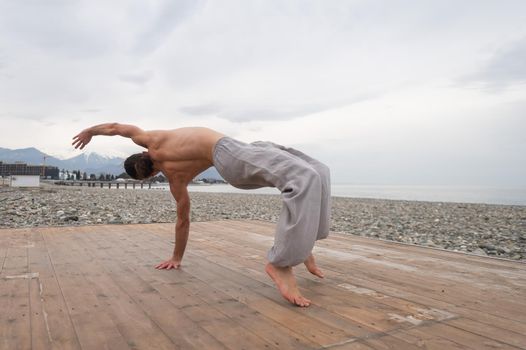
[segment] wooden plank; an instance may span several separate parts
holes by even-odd
[[[399,331],[392,334],[392,337],[396,338],[415,345],[421,348],[432,350],[442,350],[446,349],[450,350],[454,350],[477,349],[475,348],[460,344],[453,341],[444,337],[440,334],[433,333],[431,332],[427,333],[421,330],[427,326],[423,326]]]
[[[372,293],[376,294],[380,297],[384,296],[392,296],[413,302],[426,305],[431,308],[446,310],[454,314],[470,319],[477,320],[480,322],[491,325],[497,325],[503,329],[508,329],[520,333],[523,329],[523,323],[492,315],[477,310],[466,308],[462,304],[457,305],[453,304],[455,296],[451,296],[449,300],[443,301],[434,299],[420,293],[402,290],[398,284],[390,283],[383,281],[379,282],[373,277],[369,276],[365,278],[357,274],[353,276],[353,286],[362,289],[368,290]],[[344,283],[347,281],[345,276],[341,278],[331,276],[335,284]]]
[[[68,309],[69,317],[73,323],[81,348],[98,349],[102,348],[115,349],[128,349],[129,345],[117,328],[105,308],[100,307],[99,301],[80,268],[89,264],[90,258],[85,255],[80,247],[72,241],[71,237],[78,229],[66,227],[54,232],[48,232],[44,238],[54,270]]]
[[[22,239],[9,247],[0,279],[0,349],[26,349],[31,348],[31,337],[26,336],[31,332],[31,320],[30,316],[31,312],[29,302],[29,282],[32,276],[28,274],[27,247],[27,230],[16,232]]]
[[[442,323],[438,323],[423,327],[418,327],[418,333],[412,333],[415,335],[419,334],[424,339],[428,339],[421,335],[424,334],[433,338],[438,335],[442,338],[448,339],[450,341],[460,345],[460,346],[472,349],[517,349],[517,347],[504,343],[487,336],[476,334]],[[524,344],[520,347],[523,348]],[[424,340],[424,344],[426,344]]]
[[[8,250],[7,246],[0,246],[0,274],[1,276],[7,257]]]
[[[515,332],[499,327],[487,325],[479,322],[464,318],[459,318],[461,319],[448,320],[445,324],[470,333],[476,334],[482,337],[488,337],[501,343],[520,348],[526,348],[526,325],[523,325],[523,332],[519,333]]]
[[[80,348],[80,344],[77,337],[72,323],[69,317],[64,299],[50,261],[42,234],[42,230],[32,230],[31,235],[31,246],[28,251],[29,257],[29,271],[39,277],[31,279],[30,286],[31,320],[32,327],[31,334],[33,347],[39,349],[71,349]]]
[[[374,350],[374,348],[370,346],[366,345],[360,341],[357,341],[353,342],[347,343],[331,346],[330,349],[333,350]]]
[[[324,260],[324,266],[337,274],[327,274],[327,279],[332,281],[337,285],[348,283],[348,281],[355,281],[359,278],[370,280],[395,287],[397,291],[391,296],[401,297],[404,292],[414,293],[425,296],[426,298],[448,303],[461,307],[465,310],[471,310],[476,311],[482,308],[489,314],[499,317],[508,318],[519,322],[525,317],[516,311],[526,309],[522,303],[511,302],[506,298],[511,297],[518,298],[522,293],[514,293],[510,294],[503,290],[500,294],[487,291],[485,295],[482,291],[477,291],[468,283],[457,283],[453,286],[430,278],[417,277],[413,278],[411,273],[406,273],[395,270],[389,270],[389,274],[383,274],[381,270],[377,270],[373,267],[368,267],[364,264],[356,263],[351,272],[345,272],[340,266]],[[433,276],[433,272],[429,271],[429,276]]]

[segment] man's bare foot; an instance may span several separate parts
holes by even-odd
[[[305,266],[307,267],[308,271],[314,275],[318,276],[320,278],[324,278],[324,274],[323,273],[318,267],[316,264],[314,257],[311,253],[310,255],[304,262]]]
[[[295,278],[292,271],[292,267],[279,267],[275,266],[270,263],[267,263],[265,270],[272,279],[278,288],[279,291],[284,298],[293,304],[302,307],[307,307],[310,305],[311,301],[303,297],[297,287]]]

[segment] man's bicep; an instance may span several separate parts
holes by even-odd
[[[131,138],[133,142],[143,147],[147,147],[149,143],[149,137],[150,139],[149,133],[136,126],[132,125],[122,124],[117,124],[116,129],[118,134],[124,137]]]
[[[145,132],[144,131],[144,130],[136,126],[132,125],[116,123],[114,123],[113,128],[114,126],[115,133],[121,136],[125,137],[132,138]]]

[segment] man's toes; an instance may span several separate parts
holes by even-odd
[[[312,274],[320,278],[324,278],[324,274],[323,273],[317,266],[307,266],[308,271]]]
[[[301,296],[295,298],[294,304],[301,307],[308,307],[310,304],[310,300],[307,299]]]

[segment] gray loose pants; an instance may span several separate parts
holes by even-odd
[[[263,187],[277,187],[281,192],[283,204],[279,220],[277,224],[274,244],[268,253],[268,261],[277,266],[294,266],[305,261],[310,254],[316,240],[327,238],[329,232],[331,203],[330,190],[330,172],[327,166],[297,150],[272,143],[259,141],[249,144],[227,137],[223,137],[216,143],[213,153],[213,161],[216,168],[223,178],[235,187],[243,189],[251,189]]]

